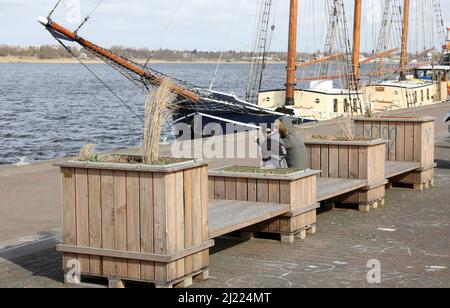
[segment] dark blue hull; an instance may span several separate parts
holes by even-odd
[[[312,121],[293,116],[286,111],[280,110],[274,111],[262,108],[258,106],[246,103],[239,100],[235,97],[219,93],[214,93],[210,96],[211,100],[203,100],[195,104],[188,102],[181,102],[174,115],[175,129],[180,131],[178,124],[184,124],[184,130],[186,130],[186,125],[190,126],[191,132],[195,138],[213,135],[217,135],[220,126],[221,134],[229,134],[237,132],[260,129],[270,128],[275,121],[283,117],[290,117],[293,123],[298,125]],[[181,134],[176,135],[181,136]]]

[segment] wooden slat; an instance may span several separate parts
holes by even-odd
[[[349,148],[344,146],[339,148],[339,178],[349,178],[349,169],[350,171],[349,162]]]
[[[366,180],[368,179],[368,152],[367,148],[363,147],[360,147],[359,150],[359,179]]]
[[[320,169],[322,172],[321,177],[328,178],[329,176],[329,151],[328,146],[321,146],[321,169]]]
[[[272,218],[280,216],[289,212],[289,206],[285,205],[265,203],[246,202],[240,201],[222,201],[218,202],[214,201],[210,202],[209,209],[210,235],[211,238],[215,238],[257,224],[261,222],[270,220]]]
[[[280,203],[285,204],[289,204],[291,203],[290,196],[290,185],[289,181],[280,181]]]
[[[381,138],[384,140],[390,141],[386,149],[385,155],[386,161],[389,160],[389,149],[392,147],[393,143],[393,138],[389,129],[389,123],[387,122],[381,122],[380,125]]]
[[[349,148],[349,178],[352,179],[359,179],[359,148],[356,146],[352,146],[350,147]]]
[[[215,199],[215,177],[210,176],[209,179],[208,183],[209,189],[208,191],[209,199]]]
[[[269,184],[268,182],[269,188],[269,195],[268,202],[273,203],[280,203],[280,181],[274,180],[269,180]]]
[[[321,170],[321,146],[319,145],[312,145],[311,148],[311,164],[310,168],[314,170]]]
[[[192,169],[184,171],[184,212],[185,244],[185,248],[189,248],[193,246],[193,192],[193,173]],[[185,272],[189,273],[193,272],[193,256],[185,257]],[[214,179],[211,186],[211,177],[209,180],[209,189],[212,189],[214,195]]]
[[[209,201],[206,194],[204,192],[207,188],[208,174],[208,168],[209,167],[205,166],[200,169],[201,185],[200,189],[202,193],[201,203],[202,211],[202,226],[201,233],[202,242],[207,242],[209,239],[209,217],[208,215]],[[202,251],[202,268],[209,266],[209,250]]]
[[[115,221],[114,198],[114,192],[113,194],[114,184],[113,171],[109,170],[102,170],[101,173],[101,190],[102,212],[102,249],[115,249],[115,243],[114,239],[115,231]],[[114,258],[103,257],[103,274],[106,276],[115,277],[116,275],[115,265]]]
[[[255,179],[248,179],[248,201],[257,201],[257,180]]]
[[[364,124],[361,122],[355,121],[355,137],[358,138],[363,138],[364,136]]]
[[[396,124],[397,130],[397,134],[396,153],[396,161],[405,161],[405,124],[403,123],[398,123]]]
[[[174,202],[175,213],[176,233],[176,247],[175,251],[177,252],[185,250],[185,218],[184,214],[185,210],[184,189],[184,172],[180,171],[175,174],[175,179]],[[185,268],[185,260],[178,260],[176,263],[176,278],[182,277],[186,275]],[[204,190],[205,196],[207,191],[207,181],[206,186]]]
[[[155,220],[153,203],[154,205],[154,194],[153,175],[152,173],[142,172],[140,175],[140,220],[141,252],[150,254],[155,253],[154,246],[154,226]],[[141,279],[152,281],[155,279],[155,262],[147,262],[141,261]]]
[[[226,195],[225,199],[230,200],[235,200],[237,199],[236,188],[236,178],[226,178],[225,180],[225,184],[226,190],[225,188],[226,194],[224,195]]]
[[[386,162],[386,170],[386,178],[391,178],[416,170],[420,167],[420,163],[410,162]]]
[[[226,197],[226,185],[225,178],[221,177],[216,177],[215,180],[215,193],[214,198],[217,199],[225,199]]]
[[[115,249],[120,250],[127,251],[127,215],[126,184],[126,180],[125,171],[114,171],[114,198],[115,220],[115,235],[114,233],[115,241]],[[116,259],[116,277],[127,277],[128,273],[127,271],[128,267],[127,260],[123,259]]]
[[[75,186],[75,182],[74,169],[70,168],[61,168],[62,188],[62,198],[63,220],[63,240],[64,244],[71,245],[76,245],[77,241],[76,219]],[[76,254],[64,254],[63,267],[66,272],[66,267],[68,262],[72,259],[76,259]]]
[[[177,261],[186,258],[186,257],[214,246],[214,241],[209,240],[201,244],[170,255],[163,255],[153,254],[138,252],[134,252],[122,251],[110,249],[100,249],[96,248],[82,247],[66,245],[57,245],[57,251],[60,252],[76,253],[101,256],[112,258],[118,258],[130,260],[138,260],[148,262],[152,262],[168,263]]]
[[[201,173],[199,169],[194,169],[192,178],[193,186],[193,202],[192,206],[193,218],[193,245],[199,245],[202,241],[202,215],[201,178]],[[193,256],[193,271],[197,271],[201,269],[203,261],[202,258],[202,254],[198,253]],[[225,184],[223,177],[220,181]],[[216,178],[216,183],[218,182],[219,178]],[[225,188],[224,184],[222,188]]]
[[[154,239],[153,237],[154,245],[154,253],[166,255],[168,252],[167,242],[166,209],[166,185],[165,174],[159,173],[154,173],[153,176],[154,207]],[[156,263],[155,272],[155,281],[167,281],[168,275],[167,268],[166,264]]]
[[[236,199],[240,201],[248,201],[248,184],[246,179],[241,178],[237,178],[236,181],[236,189],[237,197]]]
[[[101,196],[101,178],[99,170],[89,170],[88,173],[89,201],[89,247],[96,248],[102,248],[102,219]],[[90,256],[90,273],[96,275],[102,275],[102,265],[101,258],[94,256]]]
[[[140,230],[140,183],[139,172],[126,172],[126,221],[127,251],[136,252],[141,252],[140,241],[141,237]],[[141,265],[140,261],[129,260],[127,269],[128,277],[126,278],[137,279],[141,279]]]
[[[177,206],[178,202],[176,194],[176,173],[165,174],[165,197],[166,223],[166,245],[168,254],[174,254],[177,250],[177,230],[178,232],[177,219],[176,215],[177,213]],[[177,278],[177,263],[171,263],[167,265],[167,278],[169,282]]]
[[[398,138],[398,129],[397,124],[399,123],[394,123],[390,122],[388,126],[390,137],[390,141],[388,145],[386,146],[388,150],[388,161],[395,161],[396,159],[396,153]]]
[[[89,247],[89,201],[88,184],[87,169],[75,169],[76,195],[76,213],[77,235],[77,245],[87,247]],[[78,259],[80,263],[81,271],[83,273],[89,273],[89,256],[84,255],[79,255]]]
[[[415,123],[417,124],[414,124],[414,141],[413,156],[413,160],[411,161],[418,162],[422,162],[423,157],[422,156],[422,148],[426,147],[423,133],[423,125],[419,123]]]
[[[268,202],[269,198],[269,189],[268,180],[258,180],[257,183],[257,202]]]
[[[367,186],[367,181],[363,180],[338,179],[335,178],[317,178],[317,202],[321,202],[337,197],[341,196],[353,191],[356,191],[366,186]]]
[[[383,135],[381,130],[381,126],[380,122],[372,122],[372,135],[368,138],[377,139],[382,138],[382,134]]]
[[[339,147],[334,145],[330,145],[332,146],[329,146],[329,177],[332,178],[338,178],[339,176]]]
[[[414,158],[414,124],[412,123],[406,123],[405,126],[405,161],[412,162],[413,162]]]

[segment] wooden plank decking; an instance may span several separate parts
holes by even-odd
[[[220,200],[210,200],[209,207],[209,220],[210,238],[213,239],[224,235],[271,219],[288,213],[290,210],[290,204],[284,204],[260,203],[254,202],[232,201]]]
[[[421,164],[417,162],[405,162],[387,161],[386,164],[386,178],[388,179],[419,169],[421,166]]]
[[[332,178],[317,178],[317,201],[319,202],[327,200],[362,188],[367,186],[367,180],[360,180]]]

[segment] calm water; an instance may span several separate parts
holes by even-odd
[[[142,122],[131,113],[84,68],[76,64],[0,64],[0,164],[12,164],[21,161],[29,162],[46,160],[76,154],[83,145],[89,143],[98,144],[101,150],[140,146],[142,137]],[[92,65],[93,70],[112,86],[121,97],[142,117],[145,93],[106,65]],[[209,87],[216,65],[196,64],[159,64],[151,67],[167,74],[203,87]],[[249,65],[222,65],[216,80],[215,89],[240,95],[244,94]],[[284,83],[284,65],[270,65],[266,74],[265,88],[281,87]]]

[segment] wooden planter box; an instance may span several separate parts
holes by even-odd
[[[280,204],[286,204],[290,205],[290,213],[253,226],[245,231],[252,232],[273,233],[280,234],[282,242],[292,243],[297,235],[302,239],[306,238],[306,233],[314,234],[316,231],[316,210],[319,206],[316,200],[316,177],[321,172],[315,171],[309,171],[299,172],[289,175],[265,175],[234,173],[230,173],[217,170],[209,171],[209,198],[214,200],[230,200]]]
[[[201,162],[189,162],[164,167],[124,164],[108,164],[73,162],[61,164],[63,214],[63,244],[58,246],[58,251],[63,252],[65,273],[72,269],[69,261],[78,260],[80,275],[108,278],[111,285],[123,286],[124,281],[133,281],[153,283],[158,287],[170,287],[179,283],[184,286],[191,285],[193,276],[202,274],[207,279],[209,260],[209,249],[214,243],[209,240],[208,227],[208,186],[207,165]]]
[[[418,118],[408,117],[391,117],[382,117],[380,118],[357,118],[354,120],[355,124],[355,132],[357,137],[368,138],[381,138],[389,141],[386,151],[386,160],[400,162],[416,162],[421,166],[415,171],[392,180],[396,183],[408,184],[421,186],[426,183],[432,183],[434,175],[435,161],[435,119],[430,117],[422,117]]]
[[[386,142],[380,139],[376,140],[364,141],[338,141],[316,140],[310,140],[304,141],[310,157],[310,165],[311,169],[322,170],[321,177],[326,178],[353,179],[365,180],[368,183],[366,187],[358,191],[345,194],[330,201],[335,202],[353,204],[358,204],[361,211],[368,211],[370,207],[375,208],[380,204],[384,204],[386,178],[385,177],[385,152]]]

